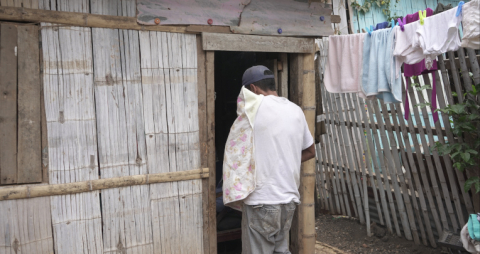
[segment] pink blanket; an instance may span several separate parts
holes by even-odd
[[[361,91],[363,49],[364,39],[366,35],[364,32],[359,34],[349,35],[329,36],[328,60],[326,66],[324,82],[327,91],[331,93],[354,93],[358,92],[361,97],[366,98]]]

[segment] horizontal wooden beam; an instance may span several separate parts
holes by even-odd
[[[365,124],[363,121],[361,124],[357,122],[345,122],[347,127],[360,127],[366,128]],[[432,135],[438,135],[437,131],[439,131],[434,127],[431,128],[432,132]],[[418,126],[414,126],[415,135],[416,134],[420,134]],[[443,127],[441,130],[441,131],[444,136],[446,136],[446,131]],[[340,122],[338,121],[334,121],[334,125],[336,126],[340,126]],[[378,129],[379,128],[378,123],[375,123],[375,127]],[[419,128],[422,128],[426,133],[426,128],[422,126]],[[324,122],[327,124],[332,124],[328,121],[328,120]],[[373,128],[372,123],[369,123],[370,128]],[[397,129],[397,128],[393,126],[393,130],[396,131]]]
[[[38,197],[71,194],[94,191],[98,190],[148,184],[170,182],[181,181],[205,178],[209,177],[209,168],[205,168],[201,169],[197,169],[184,171],[163,173],[128,176],[119,177],[86,181],[61,184],[43,185],[28,185],[0,188],[0,201],[5,200],[21,199]]]
[[[238,51],[261,52],[270,52],[293,53],[314,53],[315,47],[314,39],[312,38],[275,37],[271,36],[244,35],[236,34],[203,33],[202,33],[203,49],[207,51]]]
[[[14,21],[33,22],[38,23],[42,22],[68,25],[72,26],[101,28],[122,29],[156,31],[186,33],[186,26],[164,26],[160,25],[156,26],[150,26],[138,25],[136,17],[129,17],[105,15],[89,14],[74,12],[55,11],[34,9],[15,7],[8,7],[0,6],[0,20],[7,21]]]
[[[200,33],[204,32],[219,33],[231,33],[230,27],[224,26],[190,25],[174,26],[167,26],[163,25],[151,26],[141,25],[137,23],[137,17],[128,17],[107,15],[89,14],[83,13],[45,10],[15,7],[10,7],[0,6],[0,20],[5,21],[28,22],[39,23],[41,22],[68,25],[73,26],[103,28],[136,30],[155,31],[182,33]],[[332,23],[340,23],[340,16],[332,15]]]

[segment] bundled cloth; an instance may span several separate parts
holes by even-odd
[[[477,218],[480,218],[480,214],[471,214],[469,217],[468,223],[463,227],[460,234],[462,243],[463,243],[463,247],[469,252],[475,254],[480,254],[480,220]]]
[[[329,37],[328,60],[326,64],[324,83],[328,92],[333,93],[360,93],[361,97],[366,98],[361,92],[362,63],[365,34],[355,34],[353,35],[347,35],[331,36]]]
[[[461,46],[463,47],[467,47],[475,49],[480,49],[480,0],[473,0],[463,5],[463,34]]]
[[[259,107],[263,99],[263,95],[257,95],[247,89],[243,86],[237,100],[237,118],[231,128],[227,141],[224,158],[223,171],[223,200],[224,204],[230,207],[241,211],[244,199],[255,190],[256,184],[255,156],[254,135],[254,120]]]

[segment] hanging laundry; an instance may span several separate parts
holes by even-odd
[[[463,8],[463,36],[461,44],[462,47],[466,47],[476,49],[480,49],[480,0],[473,0],[464,4]]]
[[[393,53],[396,58],[396,68],[395,73],[399,74],[402,64],[415,64],[421,62],[425,58],[423,54],[423,49],[419,48],[412,47],[412,42],[416,32],[419,22],[415,22],[403,25],[403,32],[400,26],[393,29],[395,44]]]
[[[425,60],[421,60],[419,63],[413,64],[404,64],[404,75],[406,79],[406,87],[407,91],[405,96],[404,109],[404,115],[406,120],[408,120],[410,115],[409,101],[409,97],[408,91],[410,84],[410,77],[414,76],[418,76],[432,72],[438,70],[436,59],[433,63],[431,68],[427,69],[425,65]],[[438,113],[434,112],[436,108],[436,81],[434,78],[432,81],[432,88],[434,89],[435,93],[432,92],[432,99],[431,97],[432,105],[432,116],[435,123],[438,119]],[[419,20],[419,12],[407,15],[405,18],[406,23],[409,24],[415,22]],[[426,11],[426,16],[428,17],[433,15],[432,9],[428,8],[424,11]]]
[[[433,14],[437,14],[450,9],[453,8],[452,4],[449,4],[445,5],[441,3],[438,3],[438,4]]]
[[[326,65],[324,83],[328,92],[333,93],[355,93],[359,92],[360,97],[366,98],[362,93],[361,84],[362,62],[364,41],[366,33],[361,34],[329,36],[329,40],[328,59]]]
[[[223,200],[224,204],[237,210],[241,210],[244,199],[255,190],[256,184],[255,158],[254,135],[254,120],[258,109],[262,101],[264,96],[255,94],[244,87],[243,86],[237,100],[237,118],[231,128],[227,141],[224,158],[223,171]]]
[[[387,22],[378,23],[375,28],[375,30],[383,29],[388,28],[389,24],[389,22],[385,21]]]
[[[434,61],[438,55],[450,51],[457,51],[462,44],[458,35],[458,28],[462,20],[462,15],[456,16],[457,9],[462,7],[456,7],[433,16],[427,17],[424,20],[424,25],[417,26],[416,33],[413,39],[412,44],[413,47],[418,47],[422,48],[425,59],[425,65],[427,69],[431,69]]]
[[[367,97],[367,99],[372,99],[376,97],[383,100],[386,103],[396,103],[402,101],[402,97],[400,69],[398,69],[398,73],[396,73],[392,70],[396,70],[393,54],[393,38],[394,30],[390,29],[383,29],[372,32],[371,36],[366,35],[363,50],[363,63],[362,86],[362,91]]]

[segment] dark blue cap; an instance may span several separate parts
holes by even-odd
[[[256,66],[251,67],[244,72],[242,79],[242,85],[244,86],[249,85],[258,81],[271,78],[274,79],[274,75],[272,73],[271,75],[265,74],[265,71],[269,71],[271,74],[271,72],[267,67],[260,65]]]

